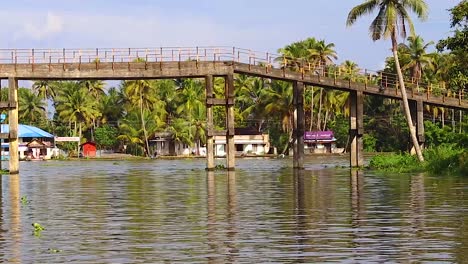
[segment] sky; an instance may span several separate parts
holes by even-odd
[[[134,48],[161,47],[230,46],[274,53],[280,48],[290,43],[311,37],[334,43],[339,57],[337,64],[346,60],[355,61],[360,67],[375,70],[381,69],[386,57],[391,55],[389,41],[371,41],[368,32],[368,27],[375,14],[359,20],[354,26],[346,28],[346,20],[349,10],[365,0],[239,0],[233,1],[219,0],[41,0],[2,1],[0,12],[0,48]],[[460,2],[459,0],[427,0],[429,8],[429,18],[424,22],[415,22],[416,31],[427,41],[437,41],[450,35],[450,17],[448,9]]]

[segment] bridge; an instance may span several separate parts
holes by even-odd
[[[304,142],[304,119],[303,98],[304,86],[315,86],[341,90],[350,92],[350,133],[352,139],[350,161],[351,166],[363,166],[363,100],[365,94],[396,99],[402,99],[396,76],[387,73],[361,69],[356,74],[359,78],[354,79],[346,72],[342,71],[338,66],[314,64],[271,53],[231,47],[168,47],[160,48],[94,49],[0,49],[0,79],[8,79],[9,87],[9,101],[0,103],[0,109],[9,111],[10,133],[0,133],[0,138],[9,139],[10,145],[10,174],[19,173],[18,152],[18,100],[17,96],[18,80],[84,80],[88,79],[113,80],[186,78],[204,78],[206,87],[207,127],[207,169],[214,169],[214,135],[226,135],[227,157],[227,168],[231,170],[235,169],[234,120],[234,74],[242,74],[272,79],[293,82],[293,101],[295,112],[293,138],[294,136],[294,168],[303,168]],[[420,143],[424,144],[423,105],[425,104],[461,110],[468,110],[468,102],[464,90],[454,92],[442,85],[427,84],[417,80],[406,78],[405,82],[415,125]],[[213,124],[213,106],[224,106],[227,114],[225,130],[215,132]],[[224,98],[215,98],[213,88],[213,77],[224,77],[226,86]],[[284,65],[294,65],[293,69]]]

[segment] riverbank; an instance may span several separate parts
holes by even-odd
[[[425,162],[421,163],[417,160],[417,157],[405,153],[401,154],[380,154],[373,157],[371,159],[368,167],[371,169],[390,172],[428,172],[434,174],[446,174],[451,173],[459,175],[468,175],[468,151],[465,149],[460,149],[450,145],[443,145],[435,148],[431,148],[424,151]]]

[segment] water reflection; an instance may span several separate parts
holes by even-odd
[[[294,195],[293,204],[295,221],[296,225],[294,229],[295,229],[295,236],[296,240],[295,243],[298,249],[298,253],[295,262],[300,263],[305,263],[307,262],[303,254],[307,248],[300,245],[307,245],[308,235],[308,230],[307,226],[308,222],[308,212],[306,207],[305,172],[304,170],[299,170],[295,169],[293,172],[293,191]]]
[[[2,219],[9,218],[8,234],[8,245],[10,249],[11,256],[9,256],[7,262],[12,263],[22,263],[21,258],[22,230],[21,226],[20,195],[20,178],[18,174],[8,175],[9,183],[8,189],[9,197],[9,204],[10,210],[7,216],[3,215]]]
[[[194,160],[184,161],[105,162],[90,161],[85,163],[64,162],[24,163],[21,177],[3,177],[3,191],[0,197],[0,219],[1,223],[0,240],[0,263],[155,263],[176,261],[186,263],[306,263],[329,262],[366,263],[399,262],[462,262],[468,251],[468,207],[466,203],[468,180],[464,178],[401,174],[382,175],[367,171],[350,171],[345,169],[325,168],[310,170],[293,170],[281,165],[280,160],[239,160],[240,169],[235,172],[205,172],[203,161]],[[39,240],[31,235],[31,222],[39,222],[48,229]],[[26,194],[31,201],[31,206],[21,206],[20,196]],[[60,249],[61,253],[51,254],[46,251],[50,247]]]

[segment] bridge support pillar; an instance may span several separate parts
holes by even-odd
[[[422,150],[424,147],[425,140],[424,129],[424,114],[423,101],[421,100],[409,100],[410,111],[411,113],[414,128],[415,128],[419,145]],[[411,150],[412,155],[413,154],[417,154],[416,153],[413,146]]]
[[[304,101],[303,97],[304,91],[304,86],[303,82],[294,81],[293,86],[293,95],[294,115],[293,124],[294,122],[293,133],[293,143],[294,141],[293,150],[293,169],[304,169],[304,132],[305,128],[304,105]]]
[[[351,91],[349,96],[350,104],[350,136],[351,142],[350,159],[350,163],[351,167],[360,167],[364,165],[363,148],[363,134],[364,130],[363,117],[364,95],[362,91]]]
[[[227,130],[226,137],[226,146],[227,150],[226,152],[227,166],[226,166],[228,170],[235,170],[235,153],[236,151],[234,139],[235,132],[234,111],[234,77],[233,73],[225,76],[225,87],[226,109],[226,126]]]
[[[18,141],[18,79],[13,77],[8,78],[9,90],[9,102],[15,106],[8,110],[9,116],[9,168],[10,174],[19,174],[19,164]]]
[[[206,142],[207,150],[206,154],[207,160],[207,165],[206,169],[209,171],[214,170],[215,166],[214,157],[214,135],[213,112],[213,105],[210,99],[214,97],[213,78],[212,74],[205,77],[206,95],[206,105],[207,125]]]

